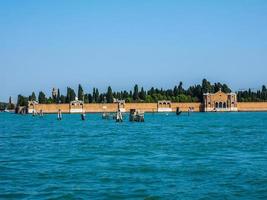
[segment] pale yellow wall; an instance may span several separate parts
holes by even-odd
[[[118,106],[116,105],[118,104],[113,103],[115,104],[111,103],[104,104],[98,103],[100,104],[94,103],[90,104],[84,104],[85,113],[86,112],[114,112],[116,111]],[[105,107],[106,109],[103,108]]]
[[[116,112],[118,107],[116,103],[112,103],[102,104],[93,103],[91,104],[84,104],[83,108],[85,112]],[[38,113],[41,109],[44,113],[57,113],[60,108],[63,113],[69,113],[70,109],[69,104],[37,104],[36,106],[35,104],[35,109]],[[157,112],[157,103],[126,103],[124,107],[127,112],[131,109],[137,109],[141,110],[145,112]],[[181,111],[188,111],[189,107],[193,107],[195,111],[200,111],[201,107],[201,103],[172,103],[171,106],[173,111],[175,111],[177,106],[178,107],[179,107]]]
[[[210,96],[211,102],[225,102],[229,99],[228,98],[227,94],[226,94],[222,92],[218,92],[214,94],[213,94]]]
[[[237,103],[238,112],[239,111],[267,111],[267,102],[241,102]]]
[[[44,113],[57,113],[60,108],[63,113],[69,113],[69,104],[37,104],[34,109],[38,112],[42,109]],[[117,110],[117,105],[116,103],[113,103],[109,104],[84,104],[84,108],[85,112],[116,112]],[[248,103],[242,102],[238,102],[237,105],[238,111],[267,111],[267,102],[252,102]],[[137,109],[141,110],[145,112],[157,112],[157,103],[125,103],[125,108],[127,112],[131,109]],[[191,107],[192,109],[193,107],[195,112],[203,111],[202,104],[200,103],[171,103],[172,111],[176,111],[176,108],[179,107],[181,111],[186,112]],[[107,109],[103,109],[103,106],[107,107],[105,108]]]
[[[69,104],[38,104],[34,106],[35,109],[38,113],[41,109],[44,113],[57,113],[60,108],[62,112],[67,113],[69,112]]]
[[[194,110],[194,111],[198,112],[203,111],[202,104],[200,103],[172,103],[172,110],[175,111],[176,111],[176,108],[179,107],[180,111],[186,112],[186,110],[187,112],[189,108],[193,108]]]
[[[126,111],[129,111],[131,109],[137,109],[141,110],[145,112],[157,112],[157,103],[126,103],[125,106]]]

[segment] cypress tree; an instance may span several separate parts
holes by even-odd
[[[60,97],[60,103],[66,103],[66,96],[62,95]]]
[[[202,87],[201,85],[202,90],[202,94],[203,93],[213,92],[211,90],[211,85],[209,81],[206,80],[208,79],[203,79],[202,82]]]
[[[88,99],[89,103],[93,103],[93,98],[92,94],[88,94]]]
[[[184,93],[183,84],[184,83],[180,82],[178,88],[178,94],[180,95]]]
[[[109,85],[106,96],[107,103],[113,103],[113,95],[111,87]]]
[[[45,94],[41,91],[40,90],[38,97],[38,102],[41,104],[45,104],[46,102],[46,98]]]
[[[60,99],[61,97],[60,92],[59,88],[57,93],[59,94],[57,94],[56,103],[60,103]]]
[[[138,87],[137,83],[134,87],[133,98],[134,101],[137,101],[139,98],[139,94]]]
[[[146,100],[146,94],[143,88],[144,87],[142,87],[139,95],[140,99],[144,101]]]
[[[74,90],[72,88],[68,87],[67,90],[66,103],[70,103],[71,101],[75,100],[76,95]]]
[[[35,92],[32,92],[31,99],[32,101],[36,101],[36,97]]]
[[[81,84],[79,84],[78,89],[78,98],[79,100],[83,100],[84,94],[83,88],[82,88]]]
[[[99,92],[97,88],[95,90],[95,102],[98,103],[99,103]]]

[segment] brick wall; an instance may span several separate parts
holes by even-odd
[[[239,111],[267,111],[267,102],[241,102],[237,103],[238,112]]]
[[[57,113],[60,108],[63,113],[69,113],[69,104],[37,104],[39,105],[35,105],[35,109],[38,113],[41,109],[45,113]],[[238,111],[267,111],[267,102],[248,102],[250,103],[242,102],[238,102],[237,105]],[[84,110],[87,112],[115,112],[117,109],[117,105],[116,103],[112,104],[113,103],[109,104],[84,104]],[[127,112],[131,109],[137,109],[141,110],[145,112],[157,112],[157,103],[125,103],[125,108]],[[172,103],[171,106],[172,107],[172,111],[176,111],[176,108],[179,107],[181,111],[185,112],[188,111],[189,107],[194,108],[194,111],[199,112],[199,111],[203,111],[202,104],[200,103]]]

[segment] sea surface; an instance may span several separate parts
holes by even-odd
[[[189,116],[185,113],[177,117],[174,113],[167,114],[145,114],[145,123],[132,123],[128,121],[128,115],[124,116],[124,123],[117,123],[112,120],[103,120],[100,114],[86,114],[86,121],[82,121],[79,114],[63,114],[63,121],[58,121],[56,115],[46,115],[42,118],[29,115],[19,115],[8,113],[0,113],[0,199],[94,199],[145,199],[149,200],[160,199],[232,199],[267,199],[267,113],[193,113]]]

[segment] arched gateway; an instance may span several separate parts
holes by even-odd
[[[225,93],[220,90],[218,92],[214,93],[206,93],[203,95],[204,103],[204,111],[206,112],[210,112],[215,111],[213,112],[218,112],[223,111],[221,112],[230,111],[237,111],[237,97],[235,93]]]

